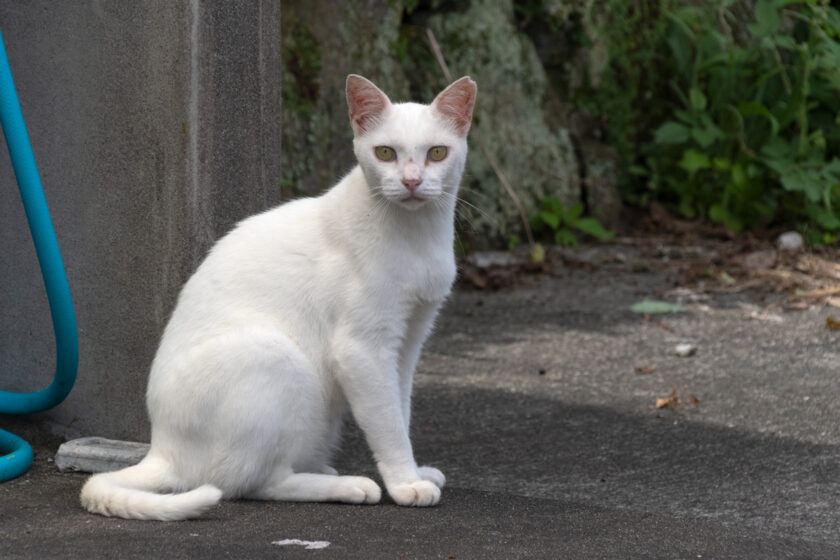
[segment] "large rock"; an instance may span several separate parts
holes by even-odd
[[[479,92],[468,167],[463,184],[460,226],[462,239],[472,247],[498,246],[509,232],[521,232],[521,216],[477,143],[478,135],[512,185],[529,215],[534,213],[545,196],[554,196],[571,205],[581,200],[578,167],[567,129],[551,125],[544,105],[548,87],[547,78],[531,41],[516,28],[511,1],[472,0],[465,9],[410,9],[407,22],[402,3],[380,0],[340,3],[322,0],[284,2],[283,20],[284,41],[283,176],[284,192],[291,194],[316,194],[331,185],[354,164],[343,89],[347,73],[360,73],[373,80],[395,100],[411,99],[427,103],[447,84],[428,46],[425,28],[431,28],[455,77],[468,74],[478,82]]]
[[[383,0],[363,0],[351,2],[337,2],[330,0],[291,0],[283,3],[283,132],[282,183],[285,196],[316,195],[330,187],[356,164],[352,149],[352,136],[344,93],[346,76],[351,73],[361,74],[373,81],[394,100],[407,100],[408,84],[391,49],[399,34],[402,11]]]
[[[513,6],[510,0],[473,0],[466,11],[433,15],[428,21],[455,76],[469,74],[477,81],[479,89],[473,135],[480,135],[490,157],[494,158],[520,199],[528,215],[535,214],[545,196],[554,196],[568,206],[579,202],[581,194],[577,161],[568,129],[548,126],[544,106],[548,85],[545,72],[532,43],[514,24]],[[462,204],[462,212],[468,216],[474,246],[497,244],[504,233],[520,231],[521,221],[518,210],[473,137],[462,197],[476,208]]]

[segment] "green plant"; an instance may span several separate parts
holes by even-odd
[[[590,60],[586,70],[585,83],[573,92],[573,102],[577,108],[598,116],[604,128],[595,132],[608,144],[617,150],[625,171],[638,162],[642,146],[650,140],[652,130],[668,118],[671,110],[667,103],[672,94],[670,80],[677,70],[668,48],[669,14],[682,0],[648,0],[641,2],[622,0],[591,0],[587,3],[589,14],[581,16],[580,20],[592,22],[586,32],[588,40],[581,46],[589,51],[604,50],[605,62]],[[619,178],[619,186],[623,199],[633,204],[644,205],[647,201],[646,193],[635,188],[639,180],[630,173],[623,173]]]
[[[591,217],[582,217],[583,205],[579,204],[567,209],[553,196],[543,198],[541,211],[530,219],[531,227],[535,234],[550,234],[554,243],[568,247],[573,247],[578,245],[577,233],[584,233],[599,239],[609,239],[614,236],[614,232],[606,230],[597,220]]]
[[[685,217],[704,216],[734,231],[777,221],[802,228],[812,244],[835,243],[840,229],[837,209],[840,205],[840,31],[840,12],[824,0],[757,0],[747,18],[737,12],[750,5],[732,0],[720,0],[703,4],[685,2],[670,13],[667,43],[676,72],[671,84],[675,97],[670,117],[656,128],[652,138],[640,148],[644,164],[629,167],[630,173],[644,180],[646,195],[670,203]]]

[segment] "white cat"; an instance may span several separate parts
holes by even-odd
[[[81,490],[82,505],[91,512],[127,518],[173,520],[198,516],[223,498],[378,503],[382,493],[369,477],[339,476],[330,465],[346,412],[351,411],[366,437],[387,490],[398,505],[429,506],[438,503],[446,478],[436,467],[417,467],[408,435],[413,372],[440,305],[449,294],[456,272],[453,249],[456,197],[467,154],[467,140],[477,88],[467,76],[451,84],[428,106],[413,103],[393,104],[374,84],[355,74],[347,78],[346,92],[358,166],[323,196],[293,201],[245,220],[217,243],[183,289],[151,368],[146,400],[152,427],[150,452],[137,466],[92,476]]]

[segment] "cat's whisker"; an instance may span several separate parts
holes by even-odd
[[[498,218],[495,218],[480,208],[457,196],[452,193],[444,192],[445,195],[456,199],[456,219],[460,217],[464,219],[472,230],[476,232],[479,231],[474,222],[467,212],[462,212],[458,205],[461,204],[473,209],[486,218],[498,225],[499,221]]]

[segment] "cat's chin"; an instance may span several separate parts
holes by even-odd
[[[429,201],[429,199],[425,198],[418,197],[414,195],[394,200],[395,203],[404,208],[410,211],[414,211],[419,209],[425,206]]]

